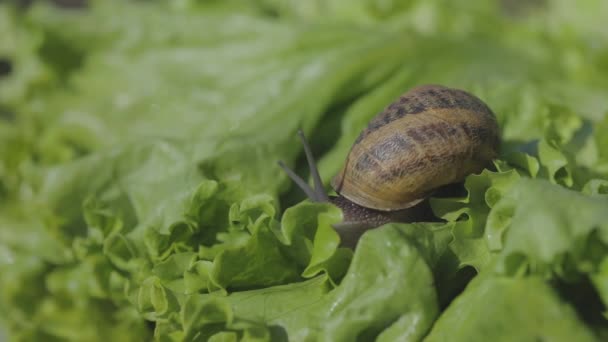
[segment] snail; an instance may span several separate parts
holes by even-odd
[[[482,100],[465,91],[437,85],[416,86],[401,96],[373,118],[355,141],[340,172],[333,179],[331,184],[338,196],[328,196],[325,191],[310,148],[301,130],[299,132],[314,184],[314,189],[282,162],[278,163],[291,179],[306,193],[310,200],[318,202],[330,202],[342,209],[344,221],[333,226],[340,235],[344,245],[354,246],[362,232],[389,222],[408,222],[425,221],[433,218],[427,199],[431,194],[443,186],[463,181],[469,174],[481,172],[498,154],[500,143],[499,129],[494,113]]]

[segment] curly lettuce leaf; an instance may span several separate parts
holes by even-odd
[[[509,195],[503,198],[496,206],[496,211],[490,215],[501,215],[492,221],[508,229],[503,238],[504,245],[497,268],[503,273],[512,274],[521,272],[522,268],[529,272],[536,274],[547,275],[553,272],[561,276],[568,277],[570,272],[595,272],[600,264],[602,255],[608,251],[608,227],[606,223],[608,216],[605,209],[608,204],[608,199],[596,196],[590,196],[568,190],[541,180],[533,180],[521,179]],[[507,211],[510,215],[504,215]]]
[[[235,292],[226,297],[213,294],[189,296],[183,307],[183,329],[182,336],[194,336],[197,332],[207,334],[218,334],[232,329],[266,331],[263,335],[294,340],[316,340],[349,341],[359,338],[367,339],[377,337],[382,340],[388,340],[397,335],[412,341],[419,340],[429,329],[438,312],[437,295],[432,285],[433,276],[429,263],[435,264],[445,250],[445,239],[424,225],[391,225],[367,233],[361,240],[354,256],[353,261],[340,285],[334,288],[329,278],[324,275],[302,282],[256,290]],[[165,333],[157,330],[157,338],[162,338]]]
[[[520,178],[519,174],[513,170],[495,173],[485,170],[480,174],[467,177],[465,187],[468,193],[465,198],[431,198],[431,204],[436,215],[454,224],[452,231],[453,240],[450,244],[450,248],[458,259],[459,267],[472,266],[479,271],[491,262],[492,256],[500,248],[492,245],[493,236],[491,231],[487,231],[486,222],[491,209],[508,190],[516,180]]]

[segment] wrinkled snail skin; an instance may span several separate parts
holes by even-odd
[[[494,114],[485,103],[473,95],[464,91],[437,85],[426,85],[413,88],[388,106],[373,119],[355,141],[341,170],[333,179],[331,184],[338,195],[330,197],[326,194],[310,149],[303,133],[299,132],[314,183],[314,189],[281,162],[278,162],[292,180],[315,202],[330,202],[342,209],[344,221],[333,226],[342,238],[343,245],[354,247],[362,232],[390,222],[414,222],[435,220],[427,198],[435,191],[443,186],[463,181],[467,175],[480,172],[497,156],[500,145],[499,128]]]
[[[340,208],[343,214],[343,222],[333,225],[340,236],[342,245],[348,247],[354,247],[362,234],[367,230],[378,227],[391,222],[400,222],[404,223],[411,222],[423,222],[436,221],[428,201],[423,201],[417,205],[409,208],[393,211],[381,211],[360,206],[341,196],[329,196],[329,202]]]

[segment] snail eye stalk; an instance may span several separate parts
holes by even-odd
[[[319,172],[310,147],[304,135],[303,131],[299,128],[298,135],[302,143],[314,185],[314,189],[310,187],[306,181],[305,181],[281,161],[278,162],[279,165],[286,173],[306,194],[310,200],[317,202],[328,202],[329,199],[324,189]]]

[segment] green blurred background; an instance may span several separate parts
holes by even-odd
[[[311,140],[324,181],[338,171],[354,139],[374,115],[407,89],[418,84],[435,83],[469,90],[487,102],[497,115],[504,140],[498,170],[517,169],[530,178],[542,178],[572,191],[602,196],[608,192],[608,139],[601,133],[608,128],[608,2],[553,0],[452,1],[444,0],[343,0],[309,1],[282,0],[58,1],[5,1],[0,3],[0,288],[0,309],[16,340],[91,340],[194,339],[178,322],[182,298],[162,316],[156,303],[142,302],[142,292],[171,288],[153,267],[184,253],[195,253],[207,268],[224,249],[240,247],[250,236],[236,230],[235,216],[276,215],[304,199],[275,164],[282,159],[306,176],[307,171],[295,133],[301,126]],[[215,284],[224,289],[247,290],[301,281],[302,264],[277,262],[283,276],[228,280]],[[472,266],[478,271],[490,264],[497,248],[480,247],[466,256],[458,254],[459,267]],[[605,320],[597,318],[605,308],[600,305],[587,322],[597,336],[606,336]],[[484,222],[489,213],[472,208],[470,217]],[[597,304],[608,292],[605,286],[591,301]],[[151,274],[162,278],[162,286],[151,285]],[[607,278],[598,278],[595,286],[602,289]],[[601,246],[597,261],[606,256]]]

